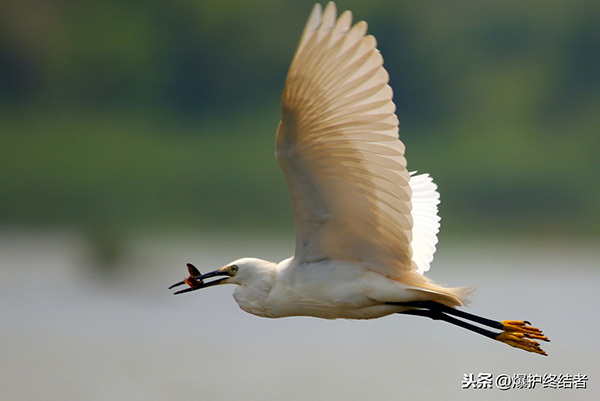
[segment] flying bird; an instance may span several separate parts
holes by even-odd
[[[276,158],[285,175],[294,211],[296,244],[294,256],[278,263],[252,258],[242,258],[208,274],[201,274],[192,264],[188,264],[189,277],[169,288],[188,284],[179,294],[223,284],[235,284],[234,298],[242,310],[261,317],[311,316],[328,319],[371,319],[393,314],[415,315],[444,321],[520,349],[545,355],[537,340],[549,341],[541,331],[526,321],[510,320],[496,321],[459,310],[467,301],[469,289],[464,287],[450,288],[436,284],[424,275],[433,259],[439,226],[437,187],[427,174],[409,173],[404,155],[405,148],[398,136],[398,122],[386,71],[374,37],[367,34],[367,24],[363,21],[352,25],[352,13],[346,10],[338,18],[334,2],[330,2],[323,11],[320,4],[314,5],[289,69],[282,96],[281,118],[276,137]]]

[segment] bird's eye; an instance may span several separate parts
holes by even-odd
[[[230,271],[233,273],[237,273],[238,269],[238,266],[234,265],[233,264],[230,268]]]

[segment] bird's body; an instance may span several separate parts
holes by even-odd
[[[253,258],[239,259],[213,272],[202,275],[189,264],[190,277],[174,286],[186,283],[191,287],[177,293],[186,292],[223,283],[238,284],[233,297],[244,311],[263,317],[310,316],[329,319],[372,319],[395,313],[413,314],[444,320],[528,351],[543,353],[535,339],[546,339],[540,331],[520,321],[492,321],[454,309],[464,304],[468,289],[439,286],[424,276],[433,258],[439,227],[437,188],[428,175],[409,173],[404,155],[404,146],[398,137],[398,122],[386,71],[374,37],[366,34],[366,22],[352,23],[352,15],[348,10],[337,17],[334,3],[329,3],[324,11],[318,3],[311,13],[289,70],[282,96],[282,116],[276,138],[276,157],[284,173],[291,196],[296,228],[295,255],[278,264]],[[501,330],[498,334],[448,316],[453,315]],[[214,276],[226,277],[206,283],[204,279]]]
[[[360,262],[343,262],[328,260],[298,266],[292,257],[276,264],[256,259],[245,258],[232,262],[241,269],[256,269],[253,277],[235,289],[234,297],[241,308],[247,312],[263,317],[275,318],[291,316],[310,316],[329,319],[341,318],[352,319],[371,319],[394,313],[406,308],[384,304],[385,300],[400,302],[415,298],[400,282],[386,278],[368,268]]]
[[[310,316],[328,319],[370,319],[404,311],[407,307],[390,304],[412,301],[443,300],[443,295],[426,291],[418,287],[411,287],[399,281],[385,277],[362,262],[326,260],[303,264],[292,258],[286,259],[278,264],[254,258],[243,258],[231,263],[247,273],[243,276],[233,277],[228,282],[238,285],[233,295],[240,308],[247,312],[263,317],[276,318],[291,316]]]

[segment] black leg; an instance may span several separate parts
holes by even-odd
[[[435,311],[427,309],[411,309],[403,312],[398,312],[401,314],[413,315],[418,316],[428,317],[435,320],[441,320],[458,326],[474,332],[485,336],[492,339],[496,339],[496,337],[501,333],[494,332],[471,324],[447,315],[442,312]]]
[[[496,329],[503,330],[504,328],[503,323],[459,310],[434,301],[410,301],[412,302],[389,303],[394,305],[421,308],[442,312],[476,322]]]
[[[549,341],[538,328],[528,326],[530,323],[526,321],[496,321],[461,311],[434,301],[411,301],[409,302],[388,302],[387,304],[412,308],[398,313],[403,314],[427,317],[436,320],[442,320],[452,324],[466,329],[489,338],[497,340],[518,348],[543,355],[547,355],[535,340]],[[491,331],[451,316],[450,315],[456,316],[484,325],[501,330],[500,333]]]

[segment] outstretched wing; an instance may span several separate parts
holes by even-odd
[[[402,142],[398,138],[398,122],[386,71],[374,37],[366,34],[367,24],[361,21],[351,27],[351,13],[347,10],[336,19],[335,5],[330,2],[322,13],[319,3],[313,9],[288,73],[282,97],[282,118],[276,138],[276,155],[285,175],[291,195],[296,225],[296,257],[303,263],[329,259],[366,261],[376,270],[393,278],[409,270],[422,270],[412,260],[411,248],[413,221],[411,213],[411,189]]]

